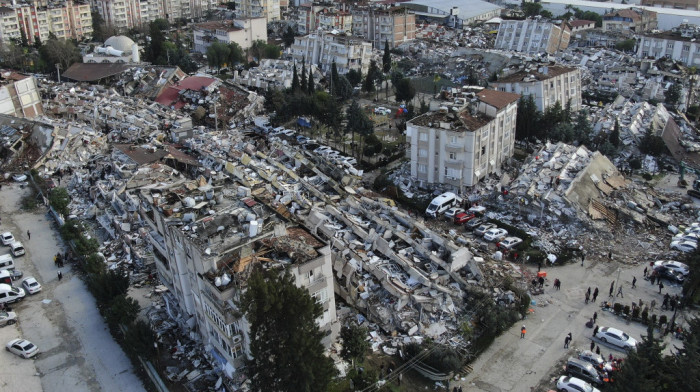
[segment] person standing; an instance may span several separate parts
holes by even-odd
[[[594,324],[597,320],[597,312],[594,312],[593,318]]]
[[[523,339],[524,339],[524,338],[526,334],[526,327],[523,325],[521,328],[521,334],[520,338]]]
[[[645,267],[645,268],[643,272],[645,279],[648,275],[648,267]]]
[[[583,250],[581,253],[581,266],[584,266],[585,254],[585,253]]]
[[[632,288],[636,288],[636,281],[637,281],[636,277],[633,277],[632,284]]]
[[[593,302],[596,302],[599,291],[600,290],[596,287],[594,290],[593,295]]]
[[[620,296],[620,297],[624,298],[624,296],[622,291],[622,287],[621,285],[618,289],[616,296]]]
[[[569,348],[570,338],[571,337],[567,336],[565,338],[564,346],[565,350],[567,348]]]
[[[653,273],[652,273],[650,278],[650,282],[653,286],[654,285],[656,278],[655,274]]]
[[[600,355],[600,350],[599,346],[596,346],[596,351],[595,351],[597,355]]]
[[[595,347],[595,342],[592,340],[590,344],[590,351],[593,351]]]
[[[60,271],[58,271],[57,276],[58,276],[58,280],[61,281],[63,276],[62,272]]]
[[[31,234],[29,230],[27,230],[27,235],[29,241],[31,238]]]
[[[599,327],[600,326],[596,325],[593,331],[593,336],[595,337],[597,334],[599,330]]]
[[[609,250],[608,255],[608,257],[611,261],[612,259],[612,250]]]
[[[585,294],[585,304],[588,304],[590,299],[590,295],[588,291]]]
[[[659,294],[663,293],[662,292],[662,290],[664,287],[663,283],[660,280],[659,282]]]
[[[614,285],[615,281],[611,282],[609,293],[609,297],[613,297],[614,289]]]

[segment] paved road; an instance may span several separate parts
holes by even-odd
[[[41,293],[28,297],[14,307],[20,321],[16,326],[6,327],[0,332],[2,345],[11,338],[21,336],[35,343],[42,352],[37,359],[27,361],[4,351],[0,353],[0,372],[3,376],[0,384],[1,390],[54,391],[145,391],[141,382],[133,372],[130,362],[116,342],[112,338],[96,307],[95,302],[84,283],[67,268],[63,268],[64,278],[59,283],[53,257],[60,249],[60,240],[42,206],[30,214],[19,209],[21,198],[30,192],[15,184],[3,186],[0,192],[0,213],[3,231],[8,230],[21,240],[27,250],[27,255],[15,259],[19,269],[23,271],[25,277],[32,275],[43,285]],[[31,240],[27,236],[27,230],[31,231]],[[5,247],[0,253],[8,253]],[[36,377],[26,377],[32,374]]]
[[[626,266],[605,259],[587,260],[585,268],[577,264],[547,269],[549,283],[544,294],[533,298],[539,304],[532,307],[535,312],[503,334],[473,365],[473,371],[461,381],[450,385],[463,385],[465,390],[494,392],[517,391],[544,391],[554,388],[554,379],[564,373],[556,365],[569,356],[575,356],[577,350],[588,350],[591,340],[592,330],[585,327],[585,323],[591,318],[594,312],[598,312],[598,325],[614,327],[625,331],[637,340],[646,334],[646,327],[636,322],[626,323],[623,319],[611,313],[601,311],[599,303],[607,299],[611,282],[616,279],[619,267],[624,298],[614,298],[626,305],[641,299],[647,304],[654,298],[657,303],[657,315],[666,314],[670,320],[672,312],[658,310],[662,300],[657,287],[642,279],[644,265]],[[584,304],[585,292],[589,286],[601,289],[596,303]],[[599,342],[602,355],[624,356],[623,352],[611,346],[606,346]],[[680,287],[665,283],[664,293],[680,294]],[[569,349],[563,349],[565,335],[570,332],[574,335]],[[555,291],[550,284],[558,277],[562,282],[561,291]],[[520,327],[524,324],[527,329],[526,339],[520,339]],[[637,288],[630,288],[633,275],[637,277]],[[674,345],[668,344],[667,351]],[[667,342],[672,339],[669,334]]]

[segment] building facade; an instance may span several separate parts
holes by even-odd
[[[102,46],[94,47],[93,52],[83,55],[83,63],[131,63],[136,64],[140,63],[140,50],[138,45],[132,40],[125,36],[114,36],[107,39]]]
[[[574,20],[569,22],[569,25],[572,33],[595,28],[595,21],[587,20]]]
[[[330,71],[333,62],[335,61],[337,69],[339,74],[345,74],[351,69],[361,70],[363,75],[367,74],[372,53],[372,45],[362,39],[344,34],[336,34],[329,32],[320,32],[300,37],[295,37],[295,40],[291,47],[292,57],[299,63],[304,61],[308,64],[316,65],[323,71]]]
[[[356,11],[352,13],[352,31],[353,35],[362,37],[371,42],[374,48],[383,50],[385,42],[392,48],[404,43],[414,40],[416,35],[415,14],[404,7],[395,7],[384,10],[374,9]]]
[[[281,16],[280,0],[234,0],[236,7],[236,13],[239,18],[257,18],[264,17],[268,23],[274,21],[280,20]]]
[[[573,111],[580,110],[582,102],[581,77],[579,68],[556,65],[552,66],[543,66],[536,69],[524,70],[502,77],[496,81],[490,83],[490,87],[500,91],[514,93],[524,96],[531,95],[540,111],[544,110],[558,102],[564,107],[569,103]]]
[[[165,19],[172,23],[182,18],[186,19],[199,18],[205,16],[207,11],[212,10],[218,6],[218,2],[214,0],[92,0],[94,9],[100,14],[105,21],[106,25],[117,28],[120,31],[142,26],[157,19]]]
[[[352,14],[344,11],[337,11],[333,12],[322,12],[317,15],[317,28],[324,31],[330,31],[337,30],[335,31],[351,34],[352,30]]]
[[[558,26],[546,20],[540,20],[526,19],[524,20],[503,20],[500,25],[495,43],[495,48],[498,49],[530,53],[540,53],[544,52],[553,54],[559,50],[563,50],[568,47],[571,33],[569,27],[564,23]]]
[[[92,33],[92,20],[89,4],[70,1],[44,6],[36,4],[23,3],[6,7],[0,7],[0,16],[2,20],[0,27],[0,42],[9,43],[11,39],[21,39],[22,31],[30,44],[36,43],[38,37],[41,42],[46,42],[49,38],[49,34],[53,33],[58,39],[75,39],[80,40],[86,37],[90,37]]]
[[[700,0],[641,0],[641,5],[658,7],[665,8],[683,9],[690,10],[700,10]]]
[[[602,25],[603,30],[609,32],[616,32],[626,34],[637,34],[656,29],[657,25],[657,16],[656,12],[650,11],[643,9],[631,8],[629,9],[616,10],[604,15]]]
[[[0,74],[4,80],[0,88],[0,113],[22,118],[33,118],[43,114],[43,108],[40,93],[37,87],[35,78],[32,76],[24,75],[9,71],[2,71]]]
[[[656,34],[641,35],[637,48],[637,57],[642,59],[647,58],[657,58],[667,57],[683,63],[688,66],[700,67],[700,43],[695,38],[683,37],[677,34],[662,33]]]
[[[513,155],[514,147],[518,94],[485,89],[476,94],[476,100],[471,107],[456,111],[443,107],[437,112],[430,112],[410,120],[407,124],[407,135],[410,145],[411,175],[425,185],[434,184],[450,185],[459,192],[464,192],[466,187],[470,187],[489,174],[498,171],[504,162]]]
[[[260,40],[267,42],[267,23],[266,18],[262,18],[241,19],[218,21],[212,21],[200,23],[193,26],[194,45],[194,50],[201,53],[206,53],[207,48],[214,42],[230,43],[235,42],[244,50],[250,48],[255,41]]]

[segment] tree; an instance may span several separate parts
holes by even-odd
[[[235,64],[245,62],[245,57],[244,52],[240,45],[235,42],[228,43],[229,51],[229,55],[227,61],[228,65],[231,66]]]
[[[350,69],[346,75],[345,75],[350,83],[354,87],[361,83],[362,81],[362,75],[361,70]]]
[[[665,143],[661,137],[653,134],[649,128],[640,141],[639,148],[642,153],[651,155],[658,156],[662,154],[666,151],[666,147]]]
[[[221,67],[225,65],[229,59],[230,53],[230,47],[226,44],[222,42],[214,42],[208,47],[206,51],[207,59],[209,66],[217,68],[217,72],[220,72]]]
[[[521,6],[524,13],[526,17],[533,17],[539,15],[542,11],[543,7],[542,4],[533,2],[526,2],[524,0]]]
[[[331,65],[331,76],[330,81],[331,85],[329,90],[332,95],[337,96],[338,96],[339,88],[340,88],[339,83],[339,76],[336,63],[334,60]]]
[[[679,83],[675,82],[668,88],[664,94],[666,104],[672,106],[676,106],[680,99],[682,87]]]
[[[670,391],[666,385],[670,376],[668,373],[668,362],[663,357],[661,353],[664,347],[660,343],[658,339],[654,338],[654,328],[650,325],[647,330],[647,335],[642,337],[642,341],[637,345],[637,349],[629,352],[627,358],[623,363],[621,369],[616,373],[615,382],[610,385],[611,391],[618,392],[653,392]]]
[[[152,23],[153,26],[162,32],[162,31],[166,31],[170,29],[170,25],[167,19],[159,18],[155,19]]]
[[[634,39],[626,39],[628,40],[621,41],[617,43],[616,42],[615,48],[621,51],[629,52],[634,50],[634,48],[636,44],[636,40]]]
[[[315,90],[314,80],[313,76],[312,69],[313,68],[309,67],[308,78],[308,85],[307,90],[308,94],[314,94]]]
[[[414,87],[411,82],[409,78],[403,78],[395,85],[396,93],[395,97],[397,101],[403,102],[407,102],[411,101],[414,97],[416,92]]]
[[[620,145],[620,128],[618,120],[616,119],[613,130],[610,132],[609,136],[609,140],[612,145],[617,149]]]
[[[690,253],[686,256],[684,261],[689,267],[690,272],[684,281],[682,290],[684,305],[691,305],[695,303],[700,292],[699,287],[700,289],[700,249]]]
[[[295,30],[290,26],[289,25],[283,34],[282,38],[283,42],[286,47],[290,47],[294,42],[294,41],[296,34]]]
[[[340,338],[342,339],[343,343],[342,349],[340,354],[343,359],[347,361],[351,361],[354,367],[355,362],[362,363],[365,355],[370,345],[366,338],[367,338],[368,332],[366,328],[360,327],[354,324],[350,324],[349,326],[344,326],[340,332]]]
[[[389,72],[391,68],[391,55],[389,46],[388,39],[386,39],[384,45],[384,51],[382,59],[382,69],[385,74]]]
[[[352,86],[345,76],[339,76],[337,86],[336,88],[337,96],[341,101],[345,101],[350,98],[353,94],[353,88]]]
[[[20,29],[20,45],[24,48],[29,47],[28,40],[26,35],[24,31],[24,29]]]
[[[298,92],[300,88],[300,83],[296,66],[295,64],[293,67],[293,72],[292,83],[291,88],[292,92]]]
[[[49,202],[52,207],[59,213],[65,216],[69,214],[68,206],[70,203],[71,199],[66,189],[62,187],[57,187],[52,189],[48,196]]]
[[[129,287],[129,276],[122,271],[112,270],[106,271],[108,272],[91,275],[89,280],[87,280],[89,289],[93,294],[100,307],[109,306],[116,297],[126,294]]]
[[[147,323],[142,320],[138,320],[132,324],[129,325],[124,337],[124,343],[128,350],[132,355],[140,355],[150,359],[154,358],[157,353],[154,343],[158,341],[154,333]]]
[[[149,35],[150,39],[151,39],[146,48],[145,53],[146,60],[153,62],[155,64],[162,64],[162,45],[165,40],[164,36],[161,29],[159,27],[160,23],[155,23],[158,21],[154,21],[149,24]]]
[[[325,334],[319,328],[316,321],[323,313],[321,305],[311,298],[306,289],[297,287],[291,274],[287,271],[265,270],[257,267],[248,280],[248,287],[241,299],[240,305],[250,325],[250,351],[253,358],[247,363],[252,391],[292,391],[325,392],[336,372],[332,360],[324,354],[324,348],[321,341]]]
[[[48,69],[55,69],[55,64],[59,64],[62,70],[68,69],[72,64],[81,60],[80,52],[77,47],[73,42],[68,40],[59,39],[55,38],[51,38],[38,50],[42,59],[47,65]]]
[[[426,113],[429,112],[430,109],[428,105],[423,98],[420,102],[419,113],[421,115]],[[517,132],[516,133],[517,135]]]
[[[541,113],[537,108],[536,104],[532,95],[525,95],[520,98],[517,109],[516,126],[516,139],[521,140],[528,140],[539,136],[538,128],[538,124],[540,121]]]
[[[374,133],[374,125],[367,115],[360,107],[357,101],[353,100],[346,112],[347,119],[346,132],[351,133],[352,135],[353,147],[354,145],[354,138],[355,132],[359,133],[363,138]]]
[[[363,90],[367,92],[375,92],[375,82],[378,75],[381,75],[377,66],[375,60],[371,60],[369,68],[363,84]]]
[[[132,298],[125,295],[119,295],[113,299],[110,306],[106,312],[106,319],[109,325],[114,328],[120,325],[128,325],[135,320],[141,308],[138,302]]]
[[[592,127],[588,118],[588,113],[584,110],[580,110],[577,114],[574,127],[575,131],[575,138],[580,144],[588,146],[590,143],[590,136],[592,129]]]
[[[306,91],[307,91],[308,84],[306,72],[305,61],[302,61],[302,65],[300,81],[300,86],[301,90]]]
[[[94,41],[103,42],[107,38],[105,34],[105,30],[106,24],[104,20],[99,12],[91,12],[92,20],[92,27],[93,29],[92,38]]]

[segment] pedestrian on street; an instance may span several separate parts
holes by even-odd
[[[620,296],[620,297],[624,298],[624,296],[622,291],[622,287],[621,285],[618,289],[617,294],[616,296]]]
[[[599,327],[600,326],[596,325],[593,331],[593,336],[595,337],[597,334],[599,330]]]
[[[632,288],[636,288],[636,281],[637,281],[636,277],[633,277],[632,284]]]
[[[611,282],[609,293],[609,297],[613,297],[614,289],[614,285],[615,281]]]
[[[648,275],[648,267],[645,267],[644,272],[643,272],[644,274],[645,279]]]
[[[585,256],[585,252],[582,251],[581,254],[581,266],[585,265],[584,264]]]
[[[588,295],[592,294],[591,293],[591,287],[588,287],[587,292]]]
[[[567,336],[565,337],[564,347],[565,349],[570,347],[569,346],[570,340],[571,340],[569,336]]]
[[[659,285],[659,294],[661,294],[662,290],[664,287],[663,283],[660,280],[658,287]]]
[[[654,285],[656,278],[656,277],[652,272],[650,279],[651,284]]]
[[[31,234],[29,230],[27,230],[27,236],[30,241],[31,238]]]
[[[653,311],[656,305],[656,302],[654,298],[651,302],[650,307],[652,311]]]
[[[586,292],[585,295],[585,304],[588,304],[590,299],[590,295],[589,292]]]
[[[608,257],[611,261],[612,259],[612,250],[609,250],[608,255]]]
[[[590,344],[590,351],[593,351],[595,347],[595,342],[592,340]]]
[[[402,380],[402,373],[399,373],[398,380],[398,384],[400,387]]]
[[[599,355],[600,355],[600,350],[599,346],[596,346],[596,354]]]
[[[597,320],[597,312],[594,312],[593,318],[594,322],[594,324]]]
[[[524,338],[526,334],[526,327],[523,325],[521,328],[521,334],[520,338],[523,339],[524,339]]]
[[[599,291],[600,290],[596,287],[594,290],[593,295],[593,302],[596,302]]]
[[[60,271],[58,271],[57,277],[58,275],[58,280],[61,281],[63,276],[62,272]]]

